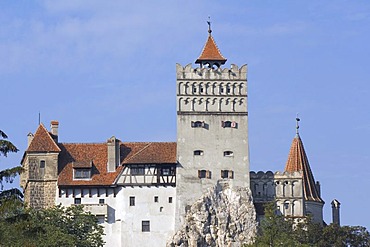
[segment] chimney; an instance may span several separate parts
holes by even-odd
[[[58,142],[58,130],[59,122],[55,120],[54,120],[50,122],[52,123],[51,124],[50,131],[52,135],[52,137],[57,144]]]
[[[107,150],[108,156],[107,171],[110,172],[115,172],[116,168],[119,166],[120,162],[120,141],[114,136],[111,137],[111,138],[107,140]]]
[[[34,136],[31,132],[29,133],[28,133],[27,137],[28,143],[27,147],[29,147],[34,137]]]
[[[334,199],[331,203],[332,207],[332,223],[335,224],[340,225],[340,202],[338,200]]]

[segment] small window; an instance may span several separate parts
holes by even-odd
[[[157,203],[159,202],[159,200],[158,196],[155,196],[154,198],[154,202]]]
[[[45,168],[45,160],[41,160],[40,163],[40,167],[41,169]]]
[[[91,169],[74,169],[74,178],[77,179],[90,179],[91,175]]]
[[[145,168],[143,167],[131,167],[130,170],[130,174],[133,175],[144,175],[145,173]]]
[[[191,123],[191,127],[196,128],[204,128],[205,126],[205,122],[203,121],[192,121]]]
[[[161,168],[161,175],[162,175],[166,176],[171,175],[171,169],[169,168]]]
[[[142,232],[150,232],[150,221],[142,221]]]
[[[226,178],[233,179],[234,175],[234,172],[230,170],[221,170],[221,178]]]
[[[201,85],[199,90],[201,94],[202,92],[203,94],[204,90],[203,85],[202,87]]]
[[[225,157],[232,157],[233,156],[233,152],[231,151],[225,151],[224,154]]]
[[[231,89],[229,85],[228,85],[226,89],[227,94],[230,94],[231,93]]]
[[[160,207],[160,212],[162,212],[163,211],[163,207]]]
[[[169,197],[169,203],[172,203],[173,202],[173,198],[171,197]]]
[[[225,128],[237,128],[237,123],[234,121],[222,121],[221,124],[222,127]]]
[[[198,178],[206,178],[210,179],[211,177],[211,171],[207,170],[198,170]]]
[[[194,153],[194,155],[199,156],[199,155],[203,155],[204,152],[201,150],[195,150]]]
[[[224,93],[224,89],[221,85],[220,88],[220,93]]]
[[[105,202],[105,200],[103,199],[99,199],[99,204],[104,204]]]
[[[193,93],[196,93],[197,91],[197,90],[196,86],[193,86]]]
[[[81,204],[81,198],[74,198],[74,204]]]
[[[135,197],[134,196],[130,196],[129,199],[129,206],[135,206]]]

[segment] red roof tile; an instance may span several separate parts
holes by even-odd
[[[27,152],[58,152],[62,151],[60,149],[53,139],[50,134],[44,126],[43,124],[40,124],[34,136],[34,137],[26,151]]]
[[[58,186],[107,186],[112,185],[124,166],[124,164],[141,164],[146,163],[151,164],[172,163],[176,163],[176,143],[120,143],[121,151],[121,166],[118,167],[115,172],[107,172],[107,143],[91,144],[59,144],[62,151],[59,156]],[[91,180],[73,180],[73,167],[79,166],[81,168],[86,164],[91,164],[92,161],[92,175]]]
[[[209,35],[205,45],[200,56],[199,57],[196,61],[195,63],[200,63],[203,61],[221,61],[223,65],[224,62],[225,63],[227,59],[224,57],[223,57],[214,40],[212,36],[210,35]]]
[[[293,140],[290,150],[288,158],[285,169],[286,172],[303,171],[303,186],[305,199],[311,201],[323,202],[317,190],[314,177],[310,167],[306,153],[304,148],[303,143],[299,135],[297,135]]]
[[[130,152],[124,158],[122,164],[137,164],[144,163],[151,164],[172,163],[172,164],[177,162],[176,153],[176,142],[149,142],[147,143],[124,143],[123,146],[124,153],[130,150]]]

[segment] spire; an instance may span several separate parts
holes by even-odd
[[[303,191],[305,199],[309,201],[323,202],[320,196],[320,190],[316,187],[316,183],[308,161],[308,159],[301,139],[298,132],[299,127],[298,122],[300,121],[298,117],[296,118],[297,124],[296,130],[297,132],[295,137],[293,140],[290,150],[287,162],[285,168],[285,172],[294,172],[298,171],[303,173]]]
[[[214,40],[211,34],[212,33],[211,24],[210,20],[207,21],[208,27],[208,34],[209,32],[208,38],[202,51],[201,54],[195,62],[196,64],[200,64],[201,67],[206,66],[213,68],[214,66],[219,67],[224,64],[228,60],[224,57],[223,57]]]

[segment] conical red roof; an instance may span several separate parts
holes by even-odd
[[[315,180],[311,170],[305,150],[301,139],[298,133],[292,143],[289,154],[285,169],[286,172],[294,172],[298,171],[303,173],[303,188],[304,196],[306,200],[311,201],[323,202],[318,191],[316,187]]]
[[[213,35],[209,35],[205,45],[200,56],[198,58],[195,63],[201,63],[205,61],[217,61],[222,63],[220,64],[224,64],[227,60],[221,53],[216,44],[212,36]]]

